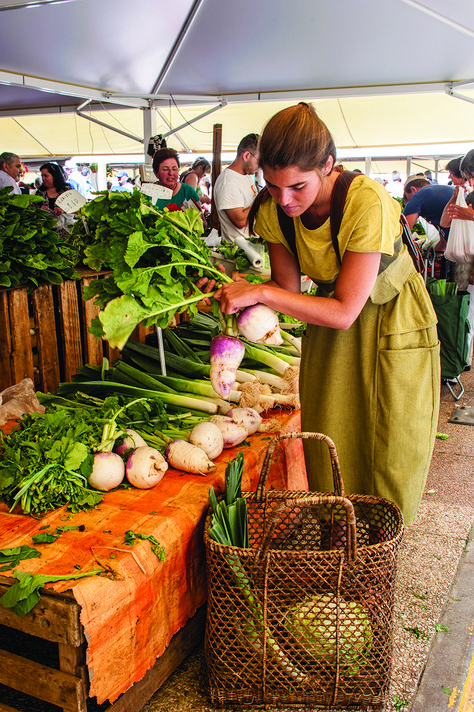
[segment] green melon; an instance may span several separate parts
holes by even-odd
[[[340,632],[339,639],[341,673],[350,675],[359,674],[361,665],[366,664],[366,657],[372,645],[372,629],[367,610],[357,602],[339,599],[339,604],[335,595],[329,594],[322,594],[306,598],[291,608],[287,615],[287,625],[288,629],[304,650],[319,662],[330,665],[336,665],[337,641],[337,621],[338,619]]]

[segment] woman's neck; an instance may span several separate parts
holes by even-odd
[[[333,170],[329,175],[323,178],[321,188],[315,201],[301,216],[301,220],[305,228],[310,229],[315,229],[324,224],[330,215],[331,199],[334,186],[339,174],[338,172]]]

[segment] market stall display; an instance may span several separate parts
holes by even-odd
[[[222,492],[226,464],[240,449],[236,448],[225,451],[216,461],[217,470],[208,476],[192,475],[170,469],[156,487],[147,490],[121,489],[106,494],[100,506],[87,511],[68,513],[66,507],[51,511],[39,521],[0,504],[0,541],[10,547],[31,546],[33,535],[64,529],[56,542],[34,546],[40,550],[42,556],[19,562],[16,568],[35,574],[64,575],[102,568],[105,573],[71,581],[57,581],[42,592],[50,601],[45,620],[53,619],[52,630],[42,627],[45,607],[41,601],[24,620],[0,606],[0,624],[24,630],[69,646],[59,671],[49,673],[50,690],[40,689],[46,672],[30,694],[54,702],[58,699],[57,685],[63,680],[62,671],[69,675],[67,697],[68,710],[81,710],[78,700],[96,696],[98,702],[119,700],[120,695],[141,680],[163,654],[173,638],[204,604],[207,595],[204,560],[203,527],[209,500],[208,490],[210,485]],[[283,452],[271,475],[272,485],[277,488],[305,488],[303,453],[297,449],[290,449]],[[254,490],[268,442],[268,433],[250,435],[248,443],[240,446],[245,455],[244,488]],[[0,666],[0,683],[8,685],[12,684],[11,671],[16,664],[30,666],[7,655],[1,655],[7,664]],[[281,430],[298,429],[299,413],[286,412],[276,416]],[[2,571],[0,585],[10,587],[15,581],[12,570]],[[153,543],[146,537],[154,537],[164,551],[164,562],[153,551]],[[64,610],[70,611],[70,617],[63,627],[53,618]],[[201,615],[201,624],[191,637],[196,645],[201,639],[203,628]],[[17,689],[24,689],[25,683],[18,673],[12,678]],[[148,685],[148,695],[134,708],[130,705],[126,710],[140,709],[153,692]],[[136,533],[135,544],[126,543],[126,533]],[[87,671],[84,663],[84,632],[87,638]],[[72,649],[76,662],[72,672]],[[87,679],[90,675],[90,688],[87,694]],[[194,646],[188,642],[187,653]]]
[[[10,434],[1,438],[0,507],[1,572],[0,624],[58,643],[59,671],[2,651],[1,683],[62,706],[70,712],[82,712],[90,698],[139,710],[152,691],[199,641],[203,631],[202,607],[207,597],[203,544],[203,527],[210,487],[222,491],[226,463],[239,450],[245,454],[244,486],[254,488],[266,443],[278,431],[300,427],[297,394],[284,391],[288,382],[283,376],[291,371],[293,387],[299,364],[299,345],[283,339],[274,313],[272,335],[239,329],[236,317],[224,319],[217,308],[213,314],[197,314],[208,297],[195,282],[201,277],[231,280],[209,262],[209,250],[201,239],[202,225],[196,210],[156,211],[137,190],[132,194],[103,194],[81,208],[69,239],[79,279],[39,283],[32,293],[22,286],[19,311],[17,290],[4,295],[2,314],[6,327],[13,323],[13,312],[22,314],[20,333],[25,342],[23,362],[13,344],[18,329],[11,329],[11,342],[0,356],[10,367],[9,379],[34,370],[34,360],[26,345],[33,303],[38,325],[38,355],[43,361],[37,399],[46,412],[25,414]],[[272,483],[276,488],[307,487],[301,448],[288,448],[273,471]],[[220,338],[233,340],[240,349],[234,365],[215,348]],[[153,327],[159,336],[159,347],[132,339],[139,329],[143,335]],[[185,311],[186,327],[166,329]],[[51,324],[62,323],[59,339]],[[246,397],[249,386],[254,390],[252,404]],[[46,304],[50,317],[42,332]],[[56,615],[67,620],[62,629]],[[70,349],[72,334],[78,343]]]

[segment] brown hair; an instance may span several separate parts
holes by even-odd
[[[179,168],[180,166],[179,155],[177,151],[173,149],[169,148],[163,148],[156,151],[153,157],[153,170],[156,176],[162,162],[166,160],[171,158],[175,159]]]
[[[261,135],[259,146],[259,162],[261,167],[282,168],[296,166],[305,171],[315,170],[321,171],[325,165],[329,156],[336,160],[336,148],[332,137],[327,127],[318,116],[313,106],[302,102],[296,105],[284,109],[273,116],[267,123]]]
[[[266,124],[260,138],[259,147],[259,167],[280,168],[296,166],[303,171],[309,171],[314,170],[320,173],[325,166],[330,155],[336,162],[336,148],[332,136],[327,127],[317,114],[313,106],[304,102],[300,103],[282,110],[273,116]],[[271,196],[265,187],[257,196],[250,209],[248,218],[250,234],[253,234],[253,224],[260,205]]]

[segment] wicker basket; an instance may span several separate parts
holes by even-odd
[[[289,433],[274,437],[268,448],[256,492],[246,492],[249,521],[249,549],[244,549],[218,544],[209,538],[210,511],[207,518],[204,535],[208,578],[208,600],[205,652],[212,703],[217,706],[306,706],[335,709],[383,709],[388,691],[391,668],[393,600],[397,552],[403,535],[403,517],[397,506],[388,500],[366,495],[345,495],[335,444],[327,436],[316,433]],[[284,438],[314,438],[325,441],[329,449],[334,477],[335,494],[266,490],[266,480],[276,444]]]

